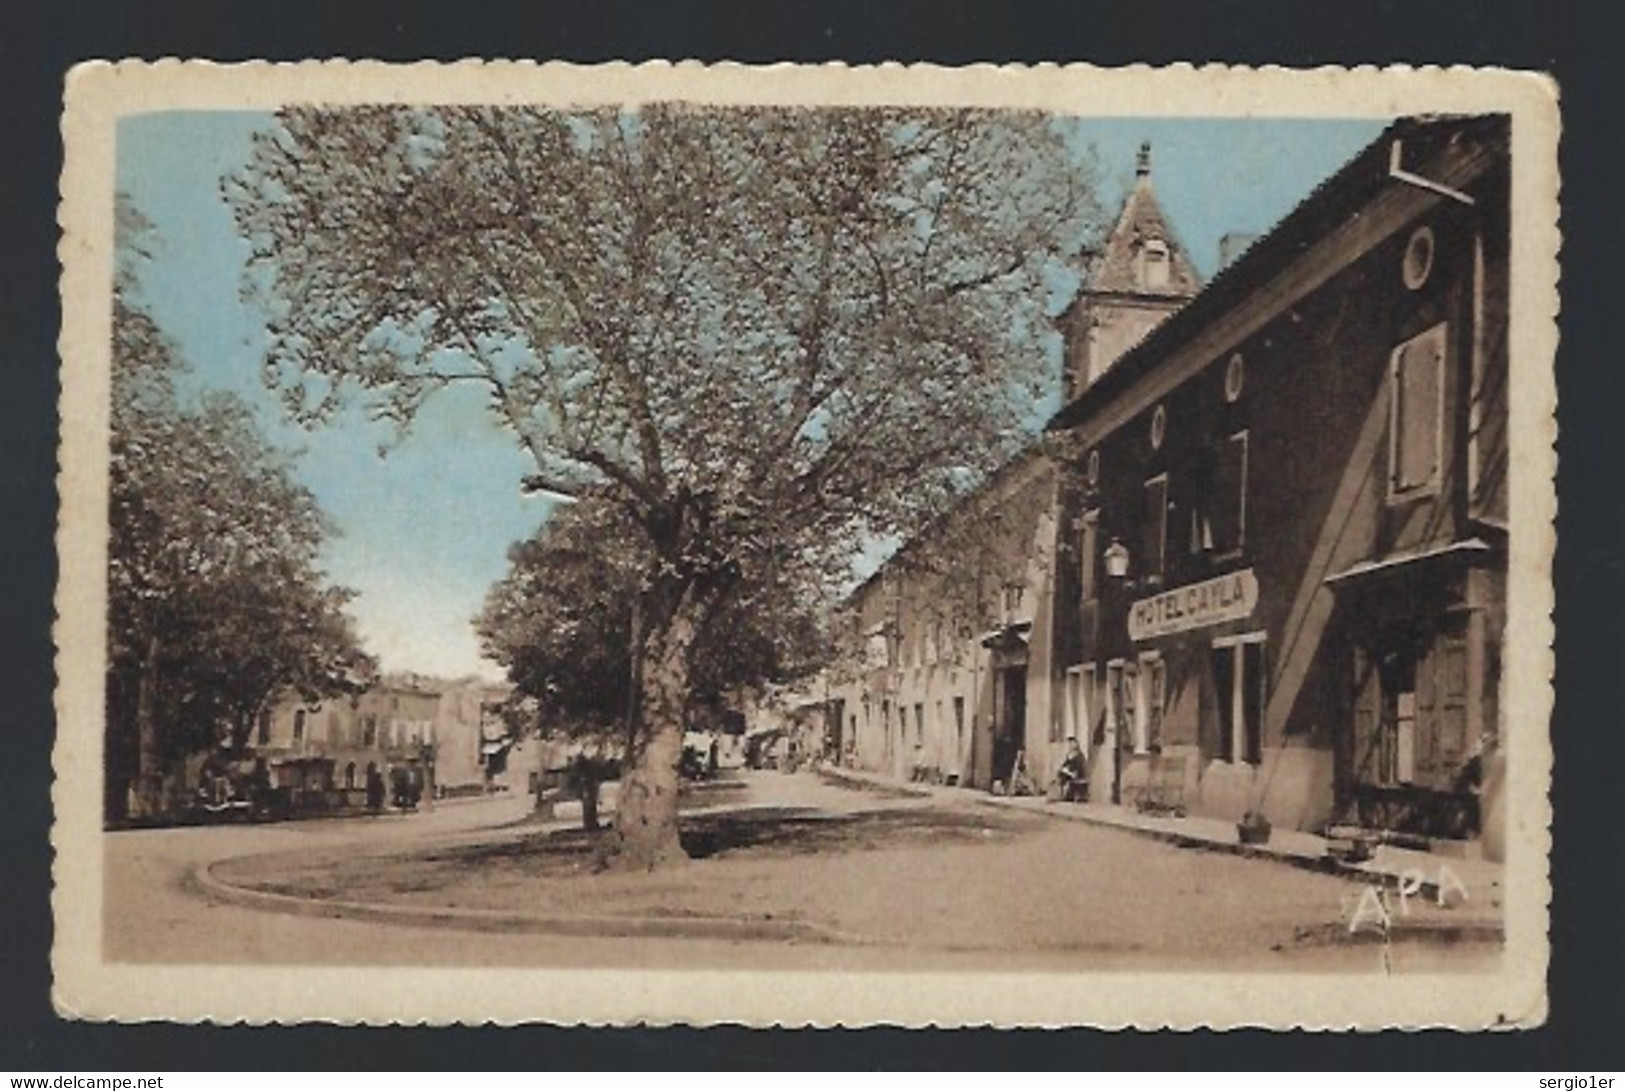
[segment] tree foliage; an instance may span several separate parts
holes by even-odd
[[[620,510],[600,500],[568,506],[548,520],[533,537],[509,550],[509,572],[492,588],[476,624],[485,654],[506,668],[518,696],[533,701],[543,726],[579,735],[620,736],[627,730],[636,701],[633,667],[638,629],[639,591],[645,564],[637,555],[635,533]],[[822,661],[824,648],[818,620],[783,586],[771,594],[757,588],[750,607],[739,597],[719,607],[719,620],[699,634],[691,651],[689,690],[691,716],[769,682],[788,681]]]
[[[372,669],[343,610],[351,592],[327,585],[317,557],[327,525],[311,494],[298,483],[286,456],[266,443],[241,400],[217,393],[187,399],[178,386],[184,362],[140,300],[137,272],[149,232],[138,212],[120,202],[120,263],[115,282],[110,459],[109,642],[108,736],[111,810],[118,814],[123,777],[141,770],[146,778],[142,810],[158,809],[154,779],[186,755],[229,737],[241,747],[258,712],[279,690],[293,688],[314,696],[365,683]]]
[[[864,536],[909,535],[1019,447],[1048,379],[1048,284],[1096,223],[1089,176],[1047,118],[1036,114],[887,109],[706,109],[660,104],[568,113],[497,107],[285,109],[225,191],[253,254],[249,285],[266,307],[271,338],[265,376],[298,418],[319,422],[356,397],[376,416],[407,428],[426,397],[454,382],[481,384],[494,416],[536,461],[532,487],[613,503],[637,538],[641,659],[638,785],[622,801],[653,800],[636,818],[674,851],[676,733],[687,701],[692,649],[703,632],[774,586],[826,590],[841,583]]]

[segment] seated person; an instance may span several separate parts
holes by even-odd
[[[1060,800],[1070,802],[1086,802],[1088,797],[1088,783],[1085,759],[1076,737],[1072,736],[1067,738],[1067,753],[1057,772],[1056,776]]]

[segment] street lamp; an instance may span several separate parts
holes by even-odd
[[[1116,688],[1111,694],[1113,722],[1112,731],[1112,773],[1111,800],[1113,804],[1120,804],[1122,799],[1122,753],[1125,727],[1122,708],[1124,679],[1121,670],[1114,675],[1109,669],[1107,686]],[[1119,539],[1114,537],[1103,553],[1106,572],[1121,596],[1126,594],[1133,585],[1128,578],[1131,560],[1129,551]]]
[[[1122,580],[1127,577],[1130,565],[1130,553],[1120,540],[1114,537],[1104,551],[1103,556],[1107,575],[1114,580]]]

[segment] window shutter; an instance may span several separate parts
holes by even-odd
[[[1216,717],[1219,729],[1218,754],[1223,761],[1230,762],[1235,760],[1234,742],[1235,736],[1233,715],[1234,707],[1235,656],[1233,646],[1224,646],[1211,649],[1211,660],[1213,671]]]
[[[1432,684],[1433,709],[1429,748],[1431,752],[1433,783],[1440,789],[1452,789],[1466,759],[1467,745],[1467,651],[1465,639],[1448,634],[1439,639],[1430,658],[1434,680]]]
[[[1445,328],[1442,324],[1399,348],[1395,367],[1396,395],[1395,400],[1393,490],[1399,492],[1428,487],[1435,481],[1440,461],[1440,415],[1443,392]]]
[[[1096,583],[1098,556],[1098,515],[1094,512],[1087,512],[1083,518],[1080,540],[1079,570],[1080,574],[1080,599],[1086,603],[1097,599]]]
[[[1376,664],[1362,649],[1356,648],[1354,652],[1354,678],[1353,749],[1355,780],[1362,783],[1376,783],[1380,780],[1379,766],[1382,731],[1381,717],[1382,697],[1380,674]]]
[[[1164,476],[1147,481],[1145,488],[1145,507],[1143,515],[1144,543],[1143,547],[1144,573],[1148,576],[1160,576],[1164,571],[1167,511],[1168,479]]]
[[[1430,647],[1417,665],[1415,689],[1415,770],[1417,783],[1427,786],[1438,786],[1439,681],[1440,659],[1438,645]]]
[[[1249,642],[1242,645],[1242,705],[1245,722],[1246,761],[1255,764],[1262,763],[1262,755],[1264,700],[1267,675],[1265,668],[1265,646],[1263,642]]]
[[[1203,543],[1217,553],[1222,554],[1240,549],[1243,543],[1243,507],[1244,503],[1248,437],[1245,432],[1228,439],[1221,447],[1215,468],[1209,508],[1209,531],[1212,541]]]

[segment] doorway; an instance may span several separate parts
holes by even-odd
[[[1001,668],[995,675],[996,695],[992,779],[1008,787],[1019,752],[1024,748],[1026,711],[1027,669],[1025,664]]]

